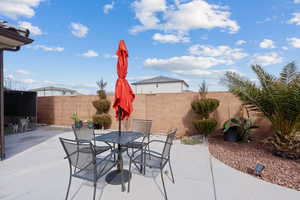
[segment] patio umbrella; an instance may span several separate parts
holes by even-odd
[[[129,117],[133,110],[132,104],[135,96],[126,78],[128,66],[128,52],[124,40],[120,40],[119,47],[116,53],[118,57],[117,68],[118,78],[116,82],[115,91],[115,100],[113,106],[116,112],[116,117],[119,122],[119,135],[121,138],[121,120],[127,119]],[[118,169],[108,174],[107,178],[107,182],[111,183],[114,178],[116,183],[122,182],[122,191],[126,190],[125,189],[123,184],[125,178],[126,180],[130,179],[130,175],[128,171],[126,176],[124,175],[122,153],[121,145],[118,143]]]
[[[127,80],[126,80],[128,65],[128,51],[125,44],[124,40],[120,40],[119,47],[116,53],[118,57],[117,68],[118,77],[115,88],[115,100],[113,106],[113,107],[116,111],[116,117],[118,121],[119,119],[119,132],[121,132],[121,120],[123,120],[129,117],[133,110],[132,103],[135,97],[135,96]]]

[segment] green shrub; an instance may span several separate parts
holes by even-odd
[[[202,143],[203,142],[199,140],[201,139],[197,139],[190,137],[192,138],[183,138],[181,139],[181,143],[187,145],[193,145]]]
[[[105,90],[106,85],[107,87],[107,82],[103,82],[105,81],[102,79],[101,80],[96,82],[99,87],[99,90],[97,91],[98,97],[99,95],[99,100],[93,101],[92,103],[94,107],[95,107],[97,111],[93,118],[94,125],[96,125],[95,128],[102,128],[102,124],[103,125],[105,129],[109,128],[112,122],[111,116],[108,114],[111,104],[111,102],[110,101],[105,98],[107,98]]]
[[[105,90],[98,90],[97,93],[101,100],[102,99],[106,99],[107,97]]]
[[[102,113],[104,114],[97,114],[93,116],[93,120],[94,124],[98,125],[100,129],[101,129],[103,125],[105,130],[106,129],[110,128],[112,122],[111,118],[112,117],[108,114]]]
[[[215,129],[217,125],[217,121],[213,119],[206,119],[204,120],[194,120],[193,123],[194,126],[199,133],[200,134],[204,135],[206,137],[212,133]]]
[[[97,114],[107,113],[109,111],[111,104],[111,102],[109,100],[105,99],[102,99],[94,101],[93,102],[94,107],[97,109]]]
[[[219,105],[219,100],[215,99],[208,98],[204,98],[202,99],[196,100],[191,103],[192,108],[194,111],[194,112],[198,114],[205,119],[207,119],[209,118],[209,114],[216,110]]]

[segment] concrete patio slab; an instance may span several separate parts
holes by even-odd
[[[170,200],[194,199],[215,200],[228,200],[253,199],[257,200],[274,199],[280,199],[298,200],[300,196],[300,192],[295,191],[265,182],[237,171],[223,164],[216,159],[212,159],[212,171],[211,168],[208,149],[206,145],[182,145],[179,141],[175,141],[171,154],[172,158],[173,169],[175,177],[175,185],[170,181],[169,173],[165,173],[165,181],[168,194]],[[68,162],[63,159],[64,153],[58,139],[60,137],[73,138],[73,132],[34,131],[36,132],[29,133],[31,138],[47,135],[52,135],[45,140],[35,143],[32,141],[29,146],[26,139],[22,142],[22,136],[18,139],[7,138],[7,142],[11,142],[9,150],[13,152],[9,158],[0,163],[0,199],[7,200],[13,200],[17,199],[28,200],[59,200],[64,199],[67,187],[69,173]],[[163,199],[162,187],[159,173],[152,169],[148,169],[146,177],[141,175],[135,170],[132,178],[131,193],[123,192],[122,194],[120,186],[108,185],[102,177],[98,182],[97,191],[97,200],[104,200],[108,199],[121,200],[154,200]],[[75,200],[84,199],[92,199],[92,193],[93,189],[91,183],[79,179],[73,178],[69,199]],[[128,159],[125,155],[125,168],[128,168]],[[154,149],[161,149],[161,146],[153,146]],[[22,150],[17,151],[12,151],[14,147]],[[153,138],[163,138],[160,136],[153,136]],[[23,137],[29,137],[29,135],[24,134]],[[27,148],[22,148],[23,144]]]

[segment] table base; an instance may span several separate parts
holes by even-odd
[[[114,170],[107,174],[106,178],[105,179],[108,184],[115,185],[121,185],[122,183],[122,172],[119,170]],[[129,181],[131,177],[131,173],[127,170],[123,170],[123,183],[125,183]]]

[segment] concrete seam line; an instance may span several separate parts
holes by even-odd
[[[214,199],[217,200],[217,195],[216,191],[215,180],[213,170],[212,160],[212,156],[209,151],[209,157],[210,167],[212,180],[214,193]]]

